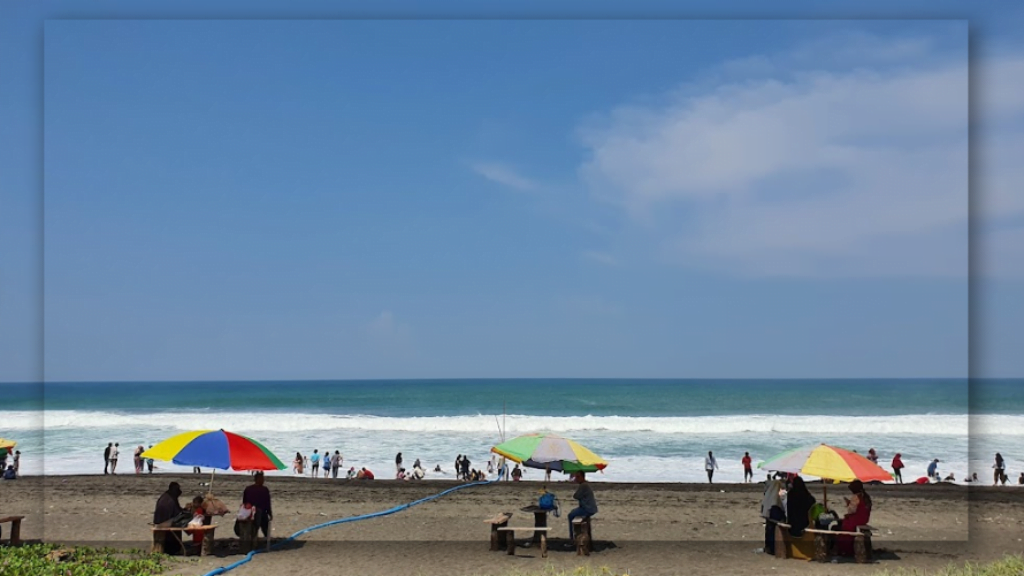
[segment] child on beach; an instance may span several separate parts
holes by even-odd
[[[202,507],[204,497],[196,495],[193,500],[190,507],[193,515],[192,520],[188,523],[187,527],[202,527],[205,522],[205,513]],[[204,531],[185,531],[193,535],[193,545],[197,547],[201,546],[204,536]]]

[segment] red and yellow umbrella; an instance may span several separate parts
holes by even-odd
[[[822,443],[789,450],[758,464],[758,468],[770,471],[791,473],[840,481],[850,482],[854,480],[869,481],[885,481],[892,480],[891,474],[863,456],[855,452]]]
[[[790,450],[760,463],[757,467],[770,471],[778,471],[849,482],[854,480],[869,481],[892,481],[892,475],[888,472],[858,453],[822,443]]]

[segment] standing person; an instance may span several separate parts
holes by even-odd
[[[320,456],[315,448],[313,453],[310,457],[311,469],[311,478],[317,478],[319,473],[319,468]]]
[[[254,476],[254,484],[245,488],[242,498],[243,503],[251,503],[256,510],[255,516],[256,526],[263,531],[264,536],[268,539],[270,538],[270,532],[269,524],[273,517],[271,503],[271,497],[269,489],[264,484],[264,475],[263,471],[257,471]]]
[[[573,474],[573,481],[579,485],[572,497],[578,501],[578,507],[569,512],[568,516],[569,530],[569,538],[570,542],[575,542],[573,530],[573,519],[580,517],[590,517],[598,513],[598,507],[592,487],[586,480],[584,472],[580,471]]]
[[[293,474],[297,474],[301,475],[303,472],[303,461],[301,453],[297,452],[295,457],[293,461]]]
[[[462,461],[462,476],[464,480],[469,480],[470,476],[470,466],[471,462],[468,456],[464,455]]]
[[[113,447],[111,448],[110,457],[110,474],[117,474],[115,472],[119,454],[119,443],[115,442]]]
[[[104,463],[105,461],[104,470],[104,474],[109,474],[110,457],[113,449],[113,443],[108,443],[108,445],[104,451]]]
[[[329,449],[325,449],[323,454],[322,461],[323,475],[324,479],[329,479],[331,474],[332,466],[332,461],[331,454]]]
[[[395,459],[396,468],[396,472],[400,472],[402,468],[403,459],[402,457],[402,453],[398,452]]]
[[[705,459],[705,469],[707,473],[709,482],[711,484],[714,470],[718,468],[717,462],[714,457],[711,451],[709,451],[708,455]]]
[[[133,454],[133,461],[135,469],[135,473],[138,474],[142,473],[143,469],[143,460],[140,455],[145,451],[144,446],[138,445]]]
[[[16,450],[14,455],[13,462],[14,469],[16,477],[20,477],[20,454],[21,454],[20,450]]]
[[[520,468],[518,463],[516,463],[511,473],[512,481],[519,482],[522,476],[522,471]]]
[[[940,461],[936,458],[928,465],[927,470],[927,475],[930,480],[936,481],[936,482],[940,480],[939,474],[937,469],[937,465]]]
[[[995,453],[995,462],[993,466],[994,472],[994,477],[993,486],[997,485],[1001,480],[1005,485],[1005,462],[1000,453]]]
[[[743,465],[744,469],[744,481],[748,483],[752,482],[753,474],[751,464],[752,466],[752,460],[749,454],[749,452],[745,452],[745,454],[741,461]]]
[[[866,457],[868,460],[875,464],[877,464],[878,458],[877,454],[874,448],[870,448]]]
[[[902,479],[901,470],[905,467],[901,459],[901,453],[896,453],[894,457],[891,465],[894,472],[893,476],[896,481],[901,484],[903,483]]]
[[[343,462],[343,458],[339,451],[335,450],[334,454],[332,457],[332,478],[337,478],[338,471],[341,466]]]
[[[454,469],[456,475],[456,479],[462,479],[462,468],[461,464],[462,460],[462,455],[460,454],[455,458]]]
[[[150,458],[146,458],[146,464],[148,469],[148,473],[152,474],[154,469],[154,460],[151,456]],[[152,445],[150,445],[148,449],[152,449]]]

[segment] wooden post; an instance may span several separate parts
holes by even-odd
[[[20,530],[21,518],[15,518],[12,522],[10,536],[10,546],[19,546],[21,543],[20,534]]]
[[[776,523],[775,528],[775,552],[776,558],[785,559],[788,557],[788,543],[786,538],[789,533]]]
[[[507,548],[506,549],[508,555],[515,555],[515,538],[514,531],[510,531],[506,531]]]
[[[541,553],[541,557],[546,559],[547,555],[547,542],[546,531],[542,532],[541,533],[540,547]]]
[[[542,528],[547,527],[547,519],[548,511],[544,510],[539,510],[534,512],[535,516],[535,527],[539,527]],[[540,542],[541,534],[544,532],[535,531],[532,540],[535,544]]]
[[[204,531],[204,535],[200,551],[200,556],[205,555],[209,555],[213,553],[215,528],[209,528]]]
[[[166,536],[166,532],[162,531],[153,531],[153,542],[151,550],[154,553],[164,553],[164,540]]]

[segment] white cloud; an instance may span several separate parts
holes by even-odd
[[[939,65],[825,72],[812,69],[795,69],[785,78],[684,87],[660,105],[624,106],[581,128],[580,135],[591,156],[580,168],[580,175],[597,197],[621,207],[639,223],[652,228],[665,256],[676,261],[719,268],[742,274],[915,274],[966,275],[968,79],[967,63],[962,58]],[[906,56],[919,54],[924,44],[914,41],[900,48]]]
[[[476,163],[472,167],[476,173],[491,181],[522,191],[532,191],[538,188],[537,184],[533,181],[521,175],[514,170],[504,165],[496,163]]]

